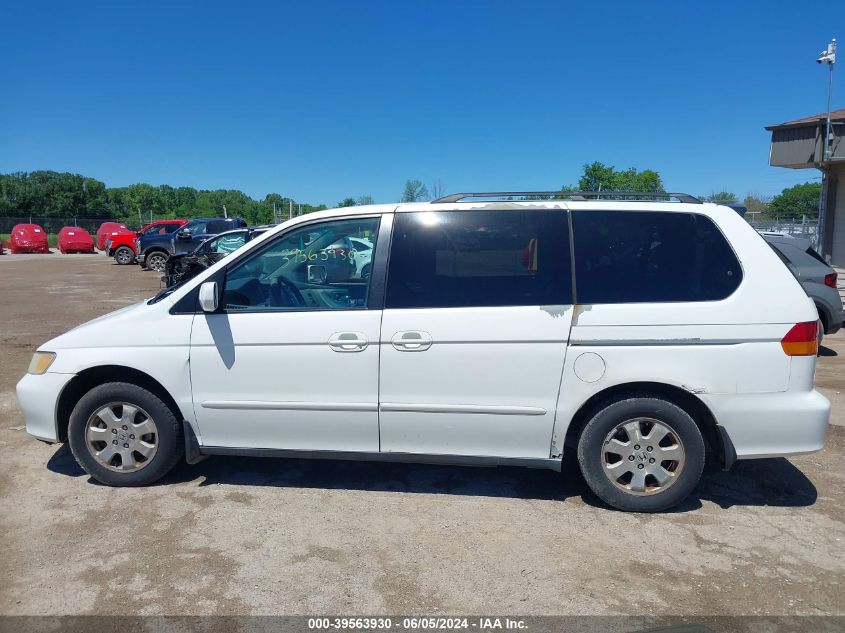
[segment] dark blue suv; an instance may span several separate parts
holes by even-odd
[[[167,260],[173,255],[191,252],[200,244],[211,236],[234,229],[245,227],[247,222],[240,218],[198,218],[190,221],[174,233],[145,235],[139,238],[136,249],[138,253],[137,259],[142,268],[159,272],[164,272]]]

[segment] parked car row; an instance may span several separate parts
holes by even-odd
[[[141,267],[160,273],[164,273],[167,260],[174,255],[191,252],[209,237],[234,229],[247,227],[246,222],[239,218],[197,218],[185,223],[181,226],[168,233],[148,233],[138,236],[135,241],[137,260]]]

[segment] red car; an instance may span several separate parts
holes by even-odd
[[[187,220],[174,219],[156,221],[147,225],[137,232],[123,233],[107,236],[104,250],[120,265],[126,265],[134,262],[137,254],[136,239],[143,235],[173,233],[185,224]]]
[[[46,233],[42,227],[36,224],[18,224],[13,227],[10,238],[7,243],[10,249],[11,253],[49,253],[48,239]]]
[[[105,250],[105,242],[108,237],[123,233],[128,233],[134,236],[134,232],[130,231],[124,224],[110,221],[102,223],[96,232],[96,246],[98,250]]]
[[[58,234],[58,245],[59,249],[62,254],[71,253],[94,253],[94,242],[92,237],[86,230],[79,227],[74,227],[66,226],[61,228]]]

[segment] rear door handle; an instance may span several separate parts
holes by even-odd
[[[369,341],[363,333],[359,332],[340,332],[331,335],[329,339],[328,343],[332,350],[338,352],[359,352],[364,350],[368,345]]]
[[[400,331],[395,334],[391,340],[393,347],[399,351],[425,351],[431,347],[433,340],[429,333],[421,331]]]

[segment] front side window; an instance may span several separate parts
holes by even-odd
[[[709,301],[724,299],[737,288],[742,278],[741,266],[731,248],[713,221],[703,215],[672,212],[608,211],[572,211],[577,302],[584,304]]]
[[[226,311],[330,310],[366,308],[369,289],[369,276],[362,275],[361,270],[371,262],[356,250],[354,242],[361,239],[376,246],[379,218],[363,218],[329,221],[292,230],[262,246],[228,269],[224,289],[223,304]]]
[[[401,213],[396,214],[389,264],[386,299],[386,308],[426,308],[564,305],[572,303],[570,254],[567,217],[565,211],[549,210],[537,211],[505,210],[499,211],[460,211]]]
[[[207,221],[192,221],[183,226],[182,229],[188,231],[193,235],[197,235],[204,234],[206,230]]]

